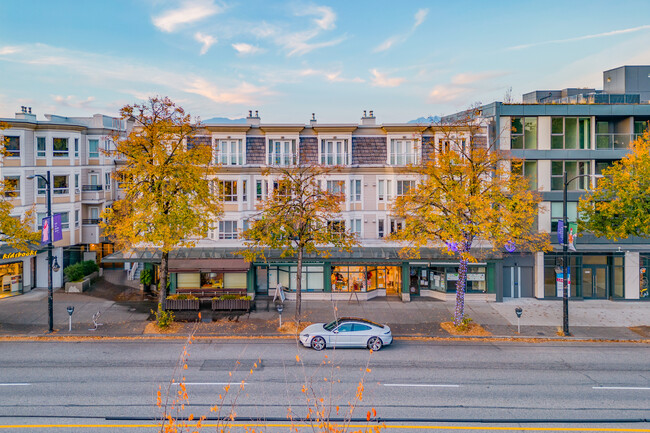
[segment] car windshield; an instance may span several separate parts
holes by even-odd
[[[325,330],[330,331],[334,329],[338,324],[338,321],[336,320],[333,321],[324,325],[323,326]]]

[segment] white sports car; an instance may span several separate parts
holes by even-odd
[[[385,345],[390,345],[392,342],[392,336],[390,328],[386,325],[378,324],[368,320],[356,318],[341,318],[326,324],[322,323],[312,324],[304,329],[300,334],[300,341],[306,347],[311,347],[318,351],[331,347],[337,348],[342,347],[366,347],[374,351],[378,351]]]

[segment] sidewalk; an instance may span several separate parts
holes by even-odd
[[[62,291],[54,292],[54,326],[57,336],[89,336],[126,337],[143,336],[150,317],[150,311],[156,308],[156,300],[144,300],[139,292],[108,277],[110,281],[100,280],[91,291],[80,294],[67,294]],[[303,320],[310,322],[327,322],[338,316],[364,317],[390,326],[395,337],[451,337],[440,326],[440,322],[451,320],[455,306],[454,302],[435,301],[428,298],[418,298],[406,303],[388,298],[377,298],[364,302],[302,301]],[[466,303],[466,314],[497,337],[517,337],[556,338],[558,329],[562,326],[562,301],[548,301],[525,298],[498,303],[479,301]],[[650,340],[650,303],[642,302],[594,301],[570,301],[570,329],[574,338],[618,340]],[[256,300],[256,309],[249,313],[213,313],[208,309],[202,310],[202,321],[196,335],[211,336],[278,336],[279,316],[272,302],[263,298]],[[47,289],[36,289],[19,296],[0,299],[0,337],[23,336],[47,336]],[[285,322],[294,318],[295,302],[286,301],[282,317]],[[198,312],[176,312],[177,319],[197,320]],[[518,306],[522,307],[521,334],[517,334],[517,319],[514,309]],[[184,323],[177,331],[177,335],[187,335],[194,323]],[[68,331],[68,320],[67,306],[74,306],[72,331]],[[103,324],[93,331],[92,316],[99,311],[99,322]],[[630,327],[640,327],[635,332]]]

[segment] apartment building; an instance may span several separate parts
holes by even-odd
[[[47,185],[41,178],[27,179],[33,175],[45,175],[49,170],[52,193],[52,213],[61,215],[63,239],[55,242],[53,254],[61,268],[84,259],[99,259],[113,251],[110,243],[105,242],[98,225],[101,212],[105,207],[110,206],[116,197],[116,186],[112,176],[115,171],[115,159],[103,152],[113,148],[112,135],[117,132],[123,135],[126,131],[125,122],[121,119],[97,114],[92,117],[65,117],[54,115],[45,115],[46,120],[39,120],[29,107],[21,107],[21,111],[12,118],[0,118],[9,127],[0,132],[7,138],[6,154],[0,165],[0,175],[11,188],[6,192],[16,216],[23,215],[28,210],[34,208],[36,213],[35,229],[41,229],[42,219],[47,216]],[[13,250],[6,245],[0,247],[0,280],[2,284],[1,296],[21,293],[34,287],[47,287],[48,271],[46,245],[37,245],[28,253]],[[62,287],[63,272],[56,272],[53,276],[54,288]]]
[[[553,252],[528,255],[506,255],[502,261],[503,271],[499,289],[504,297],[558,298],[560,294],[561,279],[556,278],[561,268],[562,247],[558,242],[557,231],[558,223],[563,217],[563,176],[566,171],[569,180],[580,175],[584,175],[568,183],[567,214],[569,222],[577,221],[577,200],[593,185],[603,169],[627,154],[630,145],[648,126],[650,119],[650,66],[623,66],[603,72],[603,90],[583,88],[571,88],[560,90],[538,90],[523,95],[523,103],[506,104],[496,101],[480,108],[481,117],[488,122],[491,134],[497,138],[501,150],[509,150],[513,156],[524,160],[523,171],[531,180],[532,186],[541,192],[543,201],[538,219],[539,230],[551,233]],[[613,242],[584,232],[576,241],[577,251],[570,254],[570,297],[584,299],[637,299],[648,300],[648,267],[650,263],[650,246],[645,239],[634,238]],[[453,114],[442,121],[453,119]]]
[[[207,236],[190,249],[179,249],[170,253],[171,293],[178,287],[198,289],[204,287],[247,288],[251,296],[272,293],[278,283],[294,291],[297,268],[294,259],[280,257],[280,251],[268,251],[267,260],[249,264],[235,253],[244,247],[240,232],[248,227],[246,222],[256,214],[258,205],[273,192],[275,181],[272,175],[262,175],[267,167],[301,164],[320,164],[338,168],[321,179],[322,187],[345,195],[345,202],[336,226],[348,229],[357,234],[361,244],[350,253],[333,250],[330,257],[307,256],[302,273],[303,297],[307,299],[348,299],[351,295],[360,300],[386,296],[409,299],[413,296],[453,297],[458,276],[458,263],[436,248],[423,249],[419,260],[406,260],[399,256],[400,245],[385,241],[390,233],[401,228],[402,222],[391,218],[389,206],[393,199],[413,188],[418,179],[407,166],[435,156],[434,144],[448,139],[448,133],[431,124],[379,124],[371,110],[364,113],[359,123],[321,124],[314,117],[306,124],[264,124],[257,114],[250,113],[245,124],[206,124],[191,142],[212,145],[215,162],[221,165],[218,175],[224,206],[224,215]],[[471,265],[468,287],[470,296],[495,299],[497,263],[495,258]],[[118,252],[105,259],[105,262],[158,263],[159,254],[143,251],[128,254]]]

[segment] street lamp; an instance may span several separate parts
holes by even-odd
[[[48,255],[47,259],[48,265],[48,320],[49,328],[48,333],[53,333],[53,271],[58,272],[60,268],[56,257],[52,258],[53,238],[53,226],[52,209],[51,196],[50,171],[47,171],[46,177],[39,174],[27,176],[27,179],[33,179],[37,177],[41,178],[45,183],[47,187],[47,212],[49,224],[48,243]]]
[[[562,271],[563,281],[563,292],[562,296],[563,302],[563,332],[564,336],[570,336],[569,327],[568,289],[568,232],[567,209],[567,192],[569,183],[581,177],[590,177],[592,174],[581,174],[567,180],[567,172],[564,170],[563,181],[563,235],[562,239],[563,255]]]

